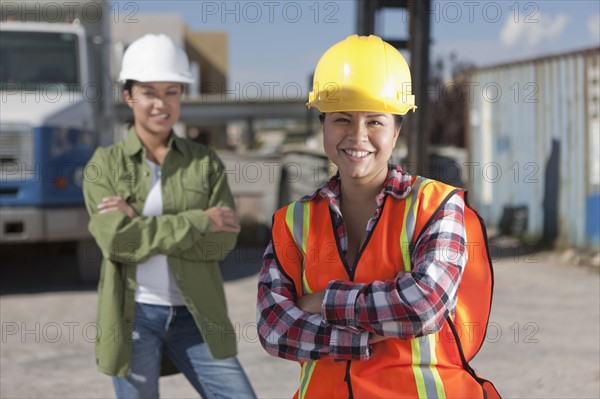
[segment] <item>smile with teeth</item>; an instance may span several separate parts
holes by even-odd
[[[363,158],[369,155],[371,153],[367,151],[358,151],[346,149],[342,150],[348,155],[355,158]]]
[[[166,114],[159,114],[153,115],[154,118],[163,119],[168,119],[169,115],[169,114],[164,113]]]

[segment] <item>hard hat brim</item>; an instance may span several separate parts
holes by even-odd
[[[400,94],[398,98],[372,98],[366,93],[360,93],[349,90],[343,90],[329,91],[325,90],[317,93],[313,92],[309,92],[309,100],[306,104],[307,108],[317,108],[319,111],[327,113],[334,112],[374,112],[404,115],[411,111],[416,111],[414,95],[410,94]]]
[[[119,77],[119,82],[123,83],[128,80],[133,80],[139,82],[172,82],[186,84],[191,84],[195,82],[195,79],[191,78],[187,78],[177,74],[164,73],[160,74],[151,75],[125,74],[121,73]]]

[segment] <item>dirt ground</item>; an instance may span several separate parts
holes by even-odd
[[[600,398],[600,275],[597,270],[569,265],[555,253],[544,252],[495,259],[495,293],[491,317],[485,344],[472,364],[479,374],[492,381],[505,398]],[[82,285],[77,282],[73,257],[68,252],[52,251],[40,252],[24,251],[3,257],[0,305],[1,340],[0,376],[0,397],[5,398],[109,398],[114,397],[110,378],[95,370],[92,339],[95,335],[95,310],[97,297],[95,287]],[[262,249],[257,247],[241,248],[222,265],[231,316],[238,330],[240,358],[260,398],[284,398],[293,396],[299,376],[299,367],[291,362],[269,357],[259,344],[255,329],[255,305],[256,283]],[[182,375],[161,379],[161,397],[166,398],[192,398],[198,396]]]

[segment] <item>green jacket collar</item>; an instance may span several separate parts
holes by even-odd
[[[132,126],[129,130],[125,139],[124,142],[125,153],[130,156],[133,156],[137,154],[141,151],[145,151],[143,145],[136,132],[135,127]],[[182,147],[180,141],[181,139],[175,135],[174,131],[171,131],[169,140],[167,144],[169,148],[174,148],[180,152]]]

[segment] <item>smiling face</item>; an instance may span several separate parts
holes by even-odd
[[[180,115],[182,86],[180,83],[167,82],[145,82],[143,83],[134,83],[130,93],[127,91],[124,92],[125,99],[128,105],[133,111],[135,123],[135,127],[138,134],[147,134],[156,136],[167,137],[170,133],[173,126],[177,121]]]
[[[391,114],[371,112],[333,112],[326,114],[323,122],[324,144],[325,151],[330,160],[338,166],[342,179],[354,179],[358,182],[383,182],[387,174],[387,163],[391,155],[399,134],[400,128],[395,125],[394,116]]]

